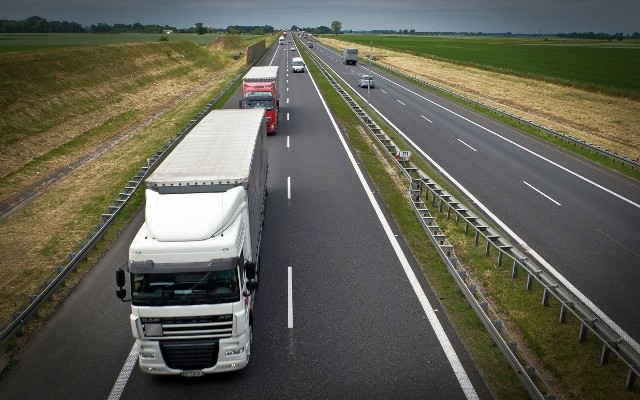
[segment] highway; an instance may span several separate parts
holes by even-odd
[[[488,399],[492,397],[460,342],[398,232],[323,104],[308,73],[292,74],[288,62],[298,51],[289,51],[289,45],[272,47],[261,64],[280,65],[280,99],[282,120],[278,134],[268,138],[269,166],[267,204],[260,259],[260,287],[256,293],[252,355],[249,367],[237,373],[212,375],[201,378],[160,377],[145,374],[136,366],[136,350],[129,326],[130,304],[121,302],[115,296],[115,268],[127,260],[128,247],[144,218],[140,212],[127,226],[109,252],[81,282],[42,331],[26,346],[15,369],[0,384],[0,397],[28,399],[54,398],[115,399],[166,398],[242,398],[257,399],[286,398],[349,399],[372,398]],[[227,104],[234,109],[239,98],[237,93]]]
[[[374,108],[380,111],[387,120],[458,182],[525,243],[539,254],[560,274],[636,341],[640,343],[640,325],[637,318],[637,306],[640,300],[640,184],[525,134],[380,72],[365,65],[343,65],[339,54],[317,43],[311,50],[332,68]],[[358,74],[373,74],[375,81],[375,89],[357,88]]]

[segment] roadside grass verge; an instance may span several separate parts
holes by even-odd
[[[3,220],[0,226],[0,265],[5,279],[0,284],[0,320],[4,323],[19,304],[42,283],[43,279],[71,252],[97,224],[100,215],[152,154],[163,148],[167,141],[171,138],[236,76],[244,66],[242,61],[233,61],[229,58],[217,64],[212,64],[218,71],[209,71],[200,88],[161,117],[151,122],[119,144],[115,151],[107,152],[82,168],[76,169],[27,206]],[[86,268],[80,267],[81,273],[71,275],[69,282],[80,278],[108,248],[117,235],[118,231],[143,201],[138,193],[132,202],[110,230],[105,239],[89,257]],[[69,148],[87,149],[79,143],[71,142],[68,149],[62,146],[50,150],[54,154],[60,153],[61,158],[67,157]],[[47,318],[47,312],[40,312],[39,323]],[[64,294],[56,294],[55,298],[63,298]],[[85,138],[77,138],[81,143]],[[221,100],[216,107],[223,105]],[[75,285],[67,283],[70,288]]]
[[[598,339],[591,337],[583,343],[578,340],[580,323],[569,315],[566,324],[558,323],[560,306],[553,300],[548,307],[541,306],[542,288],[535,284],[530,292],[525,289],[526,276],[522,273],[519,278],[512,278],[510,266],[497,267],[497,254],[485,256],[483,243],[476,247],[473,234],[465,235],[463,223],[456,227],[454,220],[447,220],[446,211],[441,213],[427,201],[432,214],[455,248],[457,257],[502,318],[506,328],[518,339],[518,343],[559,398],[622,399],[637,399],[640,390],[627,391],[624,386],[627,370],[626,366],[614,356],[607,366],[599,366],[599,358],[602,346]],[[353,147],[412,251],[414,257],[419,261],[426,276],[458,334],[494,395],[500,399],[528,398],[521,384],[467,302],[428,239],[411,208],[409,201],[407,180],[398,172],[385,155],[386,151],[365,133],[366,128],[323,77],[313,63],[304,55],[309,70],[314,76],[325,98],[342,129],[346,132]],[[423,160],[419,159],[413,151],[412,161],[440,185],[459,200],[464,201],[464,197]],[[402,149],[412,148],[374,115],[370,115]],[[366,108],[352,92],[352,97],[358,101],[362,108]]]

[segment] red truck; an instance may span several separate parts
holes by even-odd
[[[240,101],[240,108],[245,109],[249,109],[261,107],[265,109],[267,134],[276,134],[278,126],[279,101],[277,88],[278,66],[256,66],[251,68],[243,78],[243,97]]]

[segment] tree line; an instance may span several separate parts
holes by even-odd
[[[176,33],[195,33],[199,34],[212,33],[245,34],[251,34],[260,35],[273,33],[276,30],[271,26],[266,25],[262,26],[230,26],[226,28],[218,28],[204,27],[202,23],[196,23],[194,27],[179,29],[173,26],[153,24],[149,25],[144,25],[140,23],[128,24],[115,24],[111,25],[104,23],[93,24],[89,26],[83,26],[77,22],[57,21],[49,21],[44,18],[34,16],[23,20],[14,20],[4,19],[0,20],[0,33],[166,33],[168,30]]]

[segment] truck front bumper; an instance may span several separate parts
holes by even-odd
[[[250,350],[249,335],[242,335],[239,343],[238,338],[222,339],[218,340],[217,362],[213,362],[211,367],[190,369],[190,367],[180,368],[172,367],[171,364],[180,364],[170,360],[164,360],[167,353],[167,347],[191,347],[188,341],[183,341],[178,344],[168,344],[157,341],[137,340],[139,352],[138,358],[140,367],[143,372],[151,374],[168,375],[200,376],[206,374],[228,372],[242,369],[246,367],[249,360]],[[161,346],[165,347],[164,352]]]

